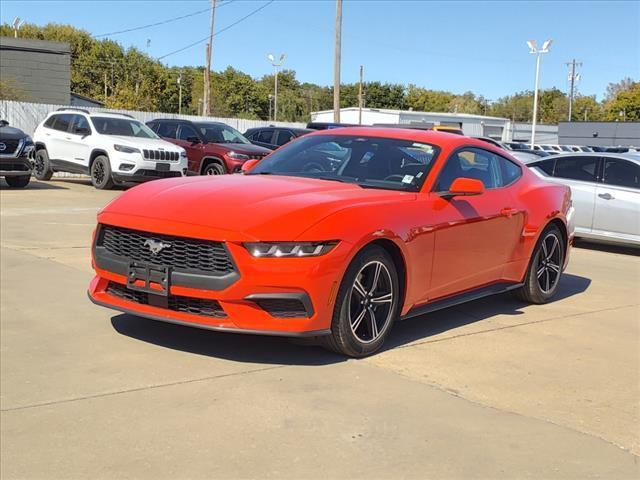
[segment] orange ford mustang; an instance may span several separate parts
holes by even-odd
[[[324,345],[348,356],[361,357],[379,349],[395,321],[511,289],[527,302],[544,303],[553,297],[568,259],[573,233],[570,188],[542,181],[508,153],[479,140],[441,132],[396,129],[346,128],[318,132],[301,137],[257,162],[249,159],[243,168],[245,174],[160,180],[140,185],[122,194],[99,213],[92,254],[96,275],[89,285],[89,297],[97,304],[152,319],[229,332],[315,337]]]

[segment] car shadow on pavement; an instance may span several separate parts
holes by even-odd
[[[345,361],[344,357],[325,350],[315,344],[305,345],[305,340],[298,342],[282,337],[217,332],[191,327],[151,320],[127,314],[113,316],[111,322],[115,330],[121,334],[145,342],[163,347],[190,353],[241,362],[267,364],[288,365],[320,366]]]
[[[190,353],[242,362],[268,364],[316,366],[331,364],[346,360],[346,358],[323,349],[308,340],[293,341],[287,338],[217,332],[145,319],[130,314],[120,314],[112,317],[111,323],[117,332],[128,337],[163,347]],[[453,307],[408,320],[396,322],[383,348],[387,350],[420,340],[473,323],[478,323],[497,315],[522,315],[527,304],[519,300],[513,294],[507,293],[474,301],[461,306]],[[589,286],[591,279],[564,273],[558,291],[552,303],[585,292]]]
[[[524,315],[523,307],[536,308],[536,306],[523,302],[511,293],[505,293],[474,301],[396,323],[382,350],[392,349],[407,344],[418,341],[474,323],[479,323],[498,315]],[[584,292],[589,288],[592,280],[580,276],[564,273],[556,294],[551,304]]]
[[[63,189],[68,190],[68,187],[58,185],[48,182],[40,182],[32,179],[27,186],[23,188],[17,188],[9,187],[5,181],[0,181],[0,191],[4,190],[23,191],[29,191],[52,190],[56,190]]]
[[[640,256],[640,248],[620,245],[601,243],[592,242],[582,239],[576,239],[574,242],[574,247],[577,248],[619,254],[635,256]]]

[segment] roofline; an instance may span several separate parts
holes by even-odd
[[[511,121],[507,118],[501,117],[496,117],[474,114],[447,112],[429,112],[413,110],[390,109],[380,108],[373,108],[367,107],[362,109],[363,112],[379,112],[393,114],[418,115],[449,116],[461,118],[475,118],[493,120]],[[340,109],[340,112],[353,111],[359,111],[359,107],[345,107]],[[333,113],[333,109],[311,112],[311,114]]]

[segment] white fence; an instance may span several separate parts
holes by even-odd
[[[157,118],[179,118],[189,120],[223,122],[242,132],[250,128],[261,127],[272,125],[304,128],[306,124],[298,123],[276,122],[230,118],[207,117],[175,114],[169,113],[117,110],[113,110],[97,107],[73,107],[62,105],[53,105],[4,100],[0,100],[0,118],[8,121],[10,125],[20,129],[31,135],[37,126],[46,116],[50,112],[64,107],[79,108],[94,112],[102,112],[125,113],[130,115],[144,123]]]

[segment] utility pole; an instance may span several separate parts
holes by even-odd
[[[210,106],[211,106],[210,91],[211,86],[210,83],[211,59],[212,55],[212,46],[214,27],[214,23],[216,4],[216,0],[211,0],[212,7],[211,8],[210,23],[209,40],[205,47],[206,47],[206,66],[204,74],[203,111],[203,116],[209,116],[211,111]]]
[[[107,73],[105,70],[104,75],[104,100],[106,106],[107,100]]]
[[[334,114],[334,123],[340,123],[340,74],[341,52],[341,41],[342,19],[342,0],[336,0],[335,32],[334,63],[334,96],[333,100]]]
[[[179,89],[179,98],[178,113],[181,114],[182,96],[182,72],[180,72],[177,82]]]
[[[359,87],[358,97],[359,115],[359,120],[358,122],[360,126],[362,123],[362,119],[363,97],[363,67],[361,64],[360,68]]]
[[[578,62],[574,59],[570,62],[564,63],[570,68],[570,72],[568,78],[570,86],[569,89],[569,100],[568,121],[571,122],[572,120],[572,113],[573,103],[575,92],[575,83],[580,79],[580,75],[576,73],[576,66],[582,66],[582,62]]]

